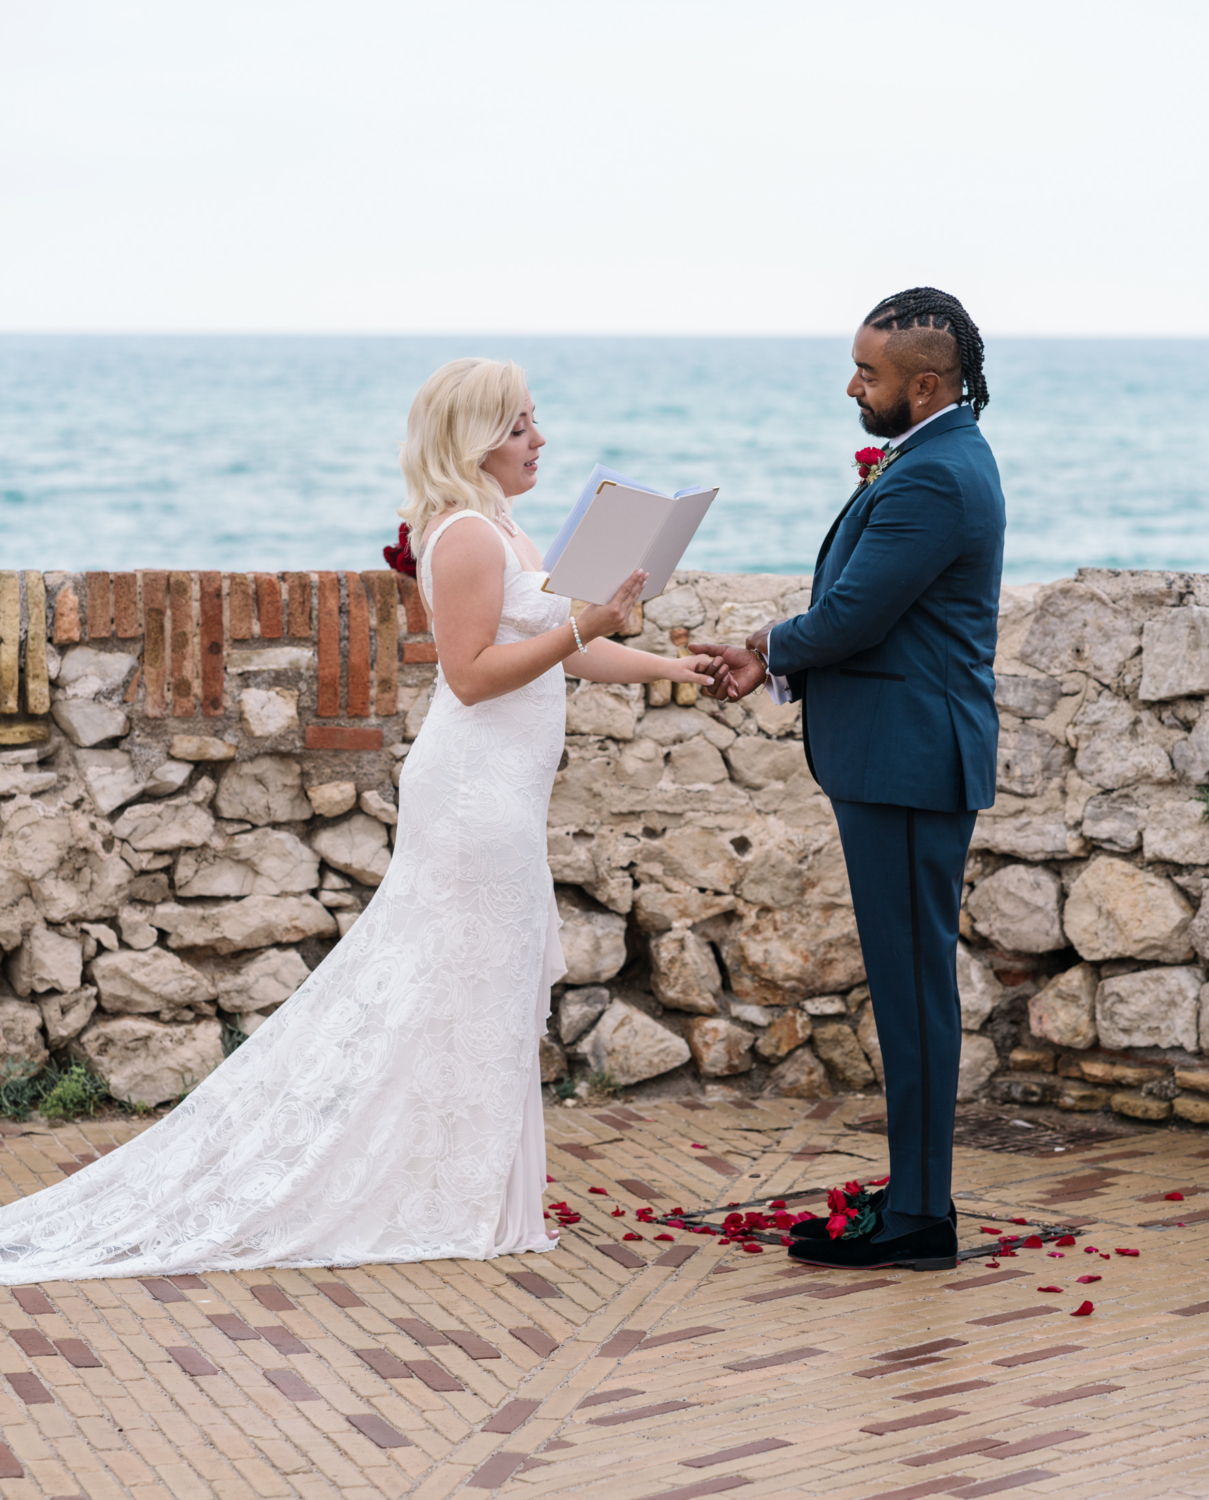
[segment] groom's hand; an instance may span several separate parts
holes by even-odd
[[[771,620],[747,637],[746,644],[748,651],[758,651],[767,658],[768,654],[768,643],[771,630],[778,621]]]
[[[763,663],[754,653],[742,647],[711,644],[701,645],[691,643],[688,649],[696,653],[708,655],[719,660],[724,669],[715,674],[715,687],[702,689],[708,696],[725,701],[733,701],[745,697],[763,684],[766,675]]]

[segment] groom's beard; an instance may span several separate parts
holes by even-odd
[[[865,431],[871,435],[884,438],[895,438],[905,433],[912,426],[910,402],[905,393],[895,405],[882,412],[876,412],[861,405],[860,412],[860,422]]]

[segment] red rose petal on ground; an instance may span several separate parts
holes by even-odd
[[[1084,1253],[1090,1254],[1098,1253],[1098,1248],[1093,1245],[1084,1246]]]
[[[1094,1304],[1090,1301],[1084,1301],[1080,1306],[1069,1315],[1072,1316],[1086,1316],[1091,1314],[1094,1310]]]
[[[1026,1225],[1029,1221],[1025,1218],[1021,1217],[1010,1218],[1010,1222],[1015,1224]]]
[[[1099,1274],[1086,1274],[1077,1278],[1077,1282],[1081,1284],[1091,1284],[1103,1279]]]
[[[1040,1292],[1047,1293],[1060,1293],[1062,1288],[1055,1286],[1041,1286],[1036,1289]]]
[[[675,1236],[661,1232],[653,1237],[657,1241],[674,1241]]]
[[[666,1221],[669,1227],[678,1228],[685,1228],[685,1223],[683,1219],[673,1217],[669,1217]]]
[[[1068,1234],[1061,1237],[1054,1242],[1059,1247],[1066,1247],[1073,1246],[1077,1243],[1074,1235]]]
[[[608,1196],[608,1191],[600,1187],[593,1186],[588,1189],[590,1194]]]
[[[611,1216],[616,1217],[624,1217],[626,1211],[619,1207],[612,1210]]]
[[[682,1215],[686,1212],[681,1206],[675,1206],[670,1211],[671,1215]],[[730,1207],[735,1205],[726,1205]]]
[[[1139,1257],[1140,1251],[1136,1249],[1117,1247],[1114,1252],[1118,1255],[1130,1257]]]
[[[546,1179],[547,1184],[552,1184],[556,1182],[556,1179],[547,1174]]]
[[[999,1268],[999,1262],[996,1260],[991,1260],[984,1263],[987,1268],[994,1269]]]
[[[762,1253],[763,1249],[761,1245],[754,1243],[744,1243],[742,1246],[743,1252],[753,1254]]]
[[[1102,1252],[1098,1252],[1101,1259],[1109,1260],[1112,1258],[1109,1254]]]
[[[876,1179],[870,1179],[868,1186],[875,1186],[877,1187],[884,1186],[889,1183],[890,1179],[889,1175]]]
[[[1181,1192],[1173,1191],[1165,1194],[1164,1196],[1167,1201],[1184,1201],[1184,1196]]]
[[[1048,1258],[1064,1258],[1063,1252],[1059,1251],[1051,1251],[1046,1253]]]
[[[778,1199],[770,1201],[769,1207],[773,1209],[785,1209],[787,1205],[785,1200]]]
[[[690,1143],[692,1149],[707,1149],[706,1146],[699,1143]]]
[[[784,1246],[788,1246],[792,1244],[792,1237],[788,1235],[781,1235],[781,1244]]]
[[[1001,1237],[1001,1232],[997,1229],[984,1226],[981,1226],[979,1231],[985,1234]]]
[[[628,1232],[622,1236],[622,1239],[626,1241],[641,1241],[644,1237],[634,1232]]]
[[[1038,1235],[1034,1234],[1025,1238],[1022,1242],[1024,1248],[1041,1248],[1044,1242]]]

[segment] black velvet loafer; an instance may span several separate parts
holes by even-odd
[[[789,1231],[790,1235],[795,1239],[813,1240],[826,1237],[827,1216],[823,1216],[809,1220],[805,1220],[793,1225]],[[880,1189],[870,1198],[870,1204],[873,1209],[880,1213],[884,1203],[885,1189]],[[956,1228],[957,1216],[955,1205],[951,1198],[948,1213],[949,1222]]]
[[[836,1269],[872,1269],[898,1266],[920,1271],[956,1269],[958,1243],[955,1227],[947,1219],[921,1230],[876,1242],[874,1236],[881,1231],[882,1222],[879,1214],[874,1230],[870,1234],[849,1239],[798,1239],[787,1249],[789,1257],[801,1263]]]

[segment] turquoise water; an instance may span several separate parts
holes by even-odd
[[[596,460],[670,491],[700,481],[722,488],[685,564],[723,571],[809,572],[820,540],[853,485],[852,453],[866,442],[844,390],[850,371],[847,339],[417,337],[6,336],[0,339],[0,567],[359,568],[381,566],[381,547],[394,537],[403,489],[395,458],[411,397],[424,377],[448,358],[474,353],[515,358],[525,366],[547,442],[538,487],[520,503],[518,519],[544,548]],[[991,340],[987,364],[992,401],[981,423],[1000,463],[1008,504],[1007,581],[1047,580],[1086,565],[1209,570],[1209,490],[1203,453],[1209,405],[1209,340]]]

